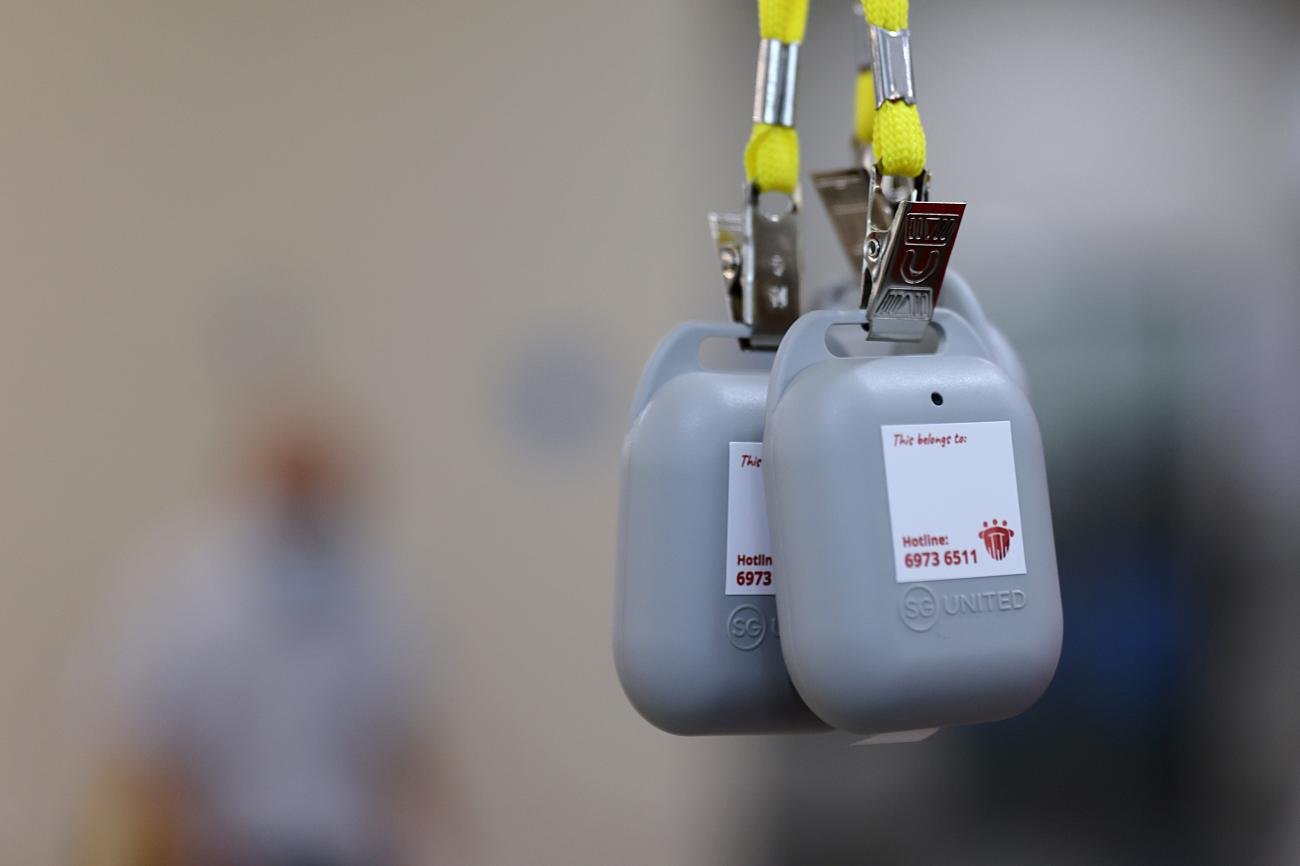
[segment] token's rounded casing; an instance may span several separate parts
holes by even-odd
[[[999,350],[959,314],[941,307],[934,314],[941,341],[935,354],[867,358],[834,356],[827,348],[826,329],[835,324],[863,324],[861,312],[809,312],[787,334],[774,361],[764,442],[764,474],[773,551],[782,571],[777,589],[785,663],[802,698],[817,715],[836,728],[873,735],[1003,719],[1025,710],[1042,694],[1055,672],[1062,638],[1060,595],[1040,430],[1025,392],[994,362]]]
[[[768,380],[767,370],[735,371],[704,369],[697,353],[705,338],[748,336],[744,325],[687,323],[665,337],[646,366],[633,406],[631,426],[623,447],[614,644],[616,666],[623,689],[640,714],[657,727],[675,734],[711,734],[822,730],[826,727],[808,710],[792,686],[781,653],[774,596],[726,594],[730,443],[759,443],[762,439]]]

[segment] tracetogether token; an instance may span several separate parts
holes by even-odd
[[[681,326],[664,339],[647,365],[634,405],[623,455],[615,641],[617,669],[625,691],[638,711],[656,726],[678,734],[752,733],[825,729],[825,723],[810,712],[792,684],[782,651],[786,633],[778,611],[777,591],[785,572],[771,542],[764,472],[770,471],[763,441],[769,382],[767,371],[705,369],[699,361],[699,345],[708,338],[744,336],[743,325],[694,323]],[[893,548],[907,581],[965,577],[982,567],[1007,574],[1024,567],[1023,545],[1011,544],[1000,562],[982,549],[956,546],[957,533],[936,534],[940,522],[926,517]],[[959,431],[932,426],[905,432],[905,424],[881,428],[881,444],[912,440],[916,450],[899,445],[896,484],[915,487],[927,467],[907,457],[934,448],[965,462],[986,463],[990,479],[1012,462],[1004,432],[983,441],[976,432],[977,446],[1002,450],[1002,463],[994,464],[982,453],[962,450],[973,434],[968,424]],[[904,626],[911,631],[930,631],[947,603],[953,613],[998,608],[1019,609],[1027,603],[1024,589],[938,595],[918,584],[894,606]],[[945,300],[982,324],[971,329],[983,352],[992,331],[967,285],[956,282]],[[1020,527],[1022,519],[1010,505],[1005,482],[1001,500],[983,502]],[[925,510],[925,504],[900,499],[897,508]],[[1002,526],[989,535],[991,545],[1012,529]],[[929,469],[943,475],[952,465]]]
[[[709,337],[741,337],[747,330],[734,324],[682,325],[663,340],[645,369],[623,453],[615,654],[620,681],[631,702],[648,721],[665,730],[681,734],[749,733],[825,729],[795,692],[782,658],[774,592],[778,577],[767,538],[761,455],[768,372],[705,370],[697,357],[701,341]]]
[[[866,734],[919,730],[1005,718],[1024,710],[1039,697],[1053,676],[1059,655],[1062,621],[1045,467],[1037,422],[1024,392],[991,358],[989,346],[964,318],[941,307],[933,321],[943,334],[937,354],[865,358],[837,358],[826,350],[825,332],[833,324],[862,319],[860,313],[808,313],[787,334],[774,364],[765,437],[764,466],[774,555],[781,568],[778,596],[784,654],[797,689],[816,714],[835,727]]]
[[[759,0],[760,42],[741,212],[709,215],[732,322],[683,324],[662,340],[642,373],[623,450],[614,645],[618,677],[633,706],[652,724],[678,735],[842,730],[868,735],[864,743],[920,740],[938,728],[1004,718],[1023,711],[1041,695],[1054,674],[1060,650],[1062,619],[1044,461],[1024,369],[1007,339],[986,319],[968,284],[947,270],[967,203],[931,200],[925,141],[912,80],[908,2],[869,4],[858,14],[864,52],[858,63],[855,165],[812,176],[854,275],[860,310],[818,310],[801,316],[799,139],[794,130],[799,59],[808,1]],[[704,367],[698,353],[708,338],[735,339],[750,358],[729,368]],[[828,332],[833,325],[875,346],[862,356],[832,354]],[[823,306],[840,307],[847,299],[844,283],[823,291]],[[937,351],[902,354],[937,331]]]

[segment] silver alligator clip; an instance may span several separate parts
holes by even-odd
[[[932,202],[928,200],[929,173],[913,179],[881,177],[873,166],[867,172],[869,181],[868,216],[862,273],[862,306],[867,312],[870,339],[914,341],[922,338],[933,315],[966,205],[962,202]]]
[[[732,318],[751,327],[752,335],[741,341],[745,349],[775,349],[784,333],[799,315],[798,195],[764,193],[762,206],[757,188],[750,186],[747,191],[746,207],[743,214],[710,213],[709,218],[711,231],[719,256]],[[770,201],[778,201],[784,206],[772,210]]]
[[[911,341],[920,340],[933,315],[966,203],[962,202],[928,202],[929,173],[913,178],[881,176],[874,165],[813,175],[813,182],[837,230],[840,242],[861,280],[863,308],[867,311],[869,339]]]

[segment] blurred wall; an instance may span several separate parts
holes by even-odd
[[[405,567],[414,604],[435,624],[430,679],[440,679],[442,742],[487,863],[687,863],[709,850],[719,817],[739,808],[725,778],[748,744],[675,741],[640,722],[616,686],[610,649],[616,468],[625,408],[645,353],[676,319],[720,311],[703,218],[706,207],[735,200],[753,48],[748,19],[735,43],[724,39],[733,9],[686,2],[641,4],[7,2],[0,11],[0,200],[0,391],[4,407],[0,471],[0,862],[53,863],[78,768],[60,725],[72,669],[99,650],[93,631],[119,562],[159,524],[207,499],[219,481],[229,412],[225,301],[250,294],[292,311],[274,337],[307,341],[316,373],[346,396],[372,446],[379,527]]]
[[[488,863],[664,863],[739,862],[768,847],[772,790],[802,791],[798,766],[772,762],[772,740],[677,740],[650,729],[625,703],[614,677],[609,642],[618,450],[632,387],[653,342],[677,320],[724,313],[703,214],[739,201],[739,154],[747,133],[755,33],[751,3],[199,2],[5,2],[0,15],[0,401],[0,862],[54,863],[80,768],[74,736],[61,724],[78,660],[96,652],[95,625],[115,568],[146,532],[213,494],[232,413],[230,358],[223,311],[232,296],[290,310],[269,342],[302,340],[319,376],[346,396],[373,448],[376,525],[403,564],[412,603],[431,623],[443,745]],[[1051,454],[1057,515],[1104,520],[1073,484],[1101,460],[1119,475],[1143,453],[1102,447],[1097,418],[1148,435],[1151,364],[1196,363],[1194,374],[1167,374],[1193,396],[1215,401],[1251,370],[1293,395],[1276,364],[1294,361],[1292,334],[1269,325],[1295,313],[1300,170],[1300,27],[1293,4],[940,2],[915,3],[917,75],[939,193],[972,202],[956,261],[1028,358]],[[847,164],[853,40],[844,8],[815,3],[801,109],[806,170]],[[825,218],[810,199],[807,252],[813,285],[845,274]],[[1172,308],[1184,352],[1166,356],[1150,340]],[[1240,453],[1198,414],[1210,454]],[[878,760],[851,752],[863,778],[894,779]],[[1249,316],[1219,316],[1225,290]]]

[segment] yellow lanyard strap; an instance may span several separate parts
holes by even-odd
[[[883,174],[911,177],[919,176],[926,167],[926,140],[917,107],[900,101],[886,101],[877,109],[871,71],[865,70],[859,74],[857,83],[855,132],[861,145],[871,142],[875,159]],[[896,31],[908,29],[908,0],[864,0],[867,23],[882,29]]]
[[[755,122],[744,155],[747,180],[761,192],[781,192],[793,195],[798,184],[799,172],[799,148],[797,132],[794,128]],[[804,37],[808,8],[808,0],[758,0],[761,39],[801,44]]]

